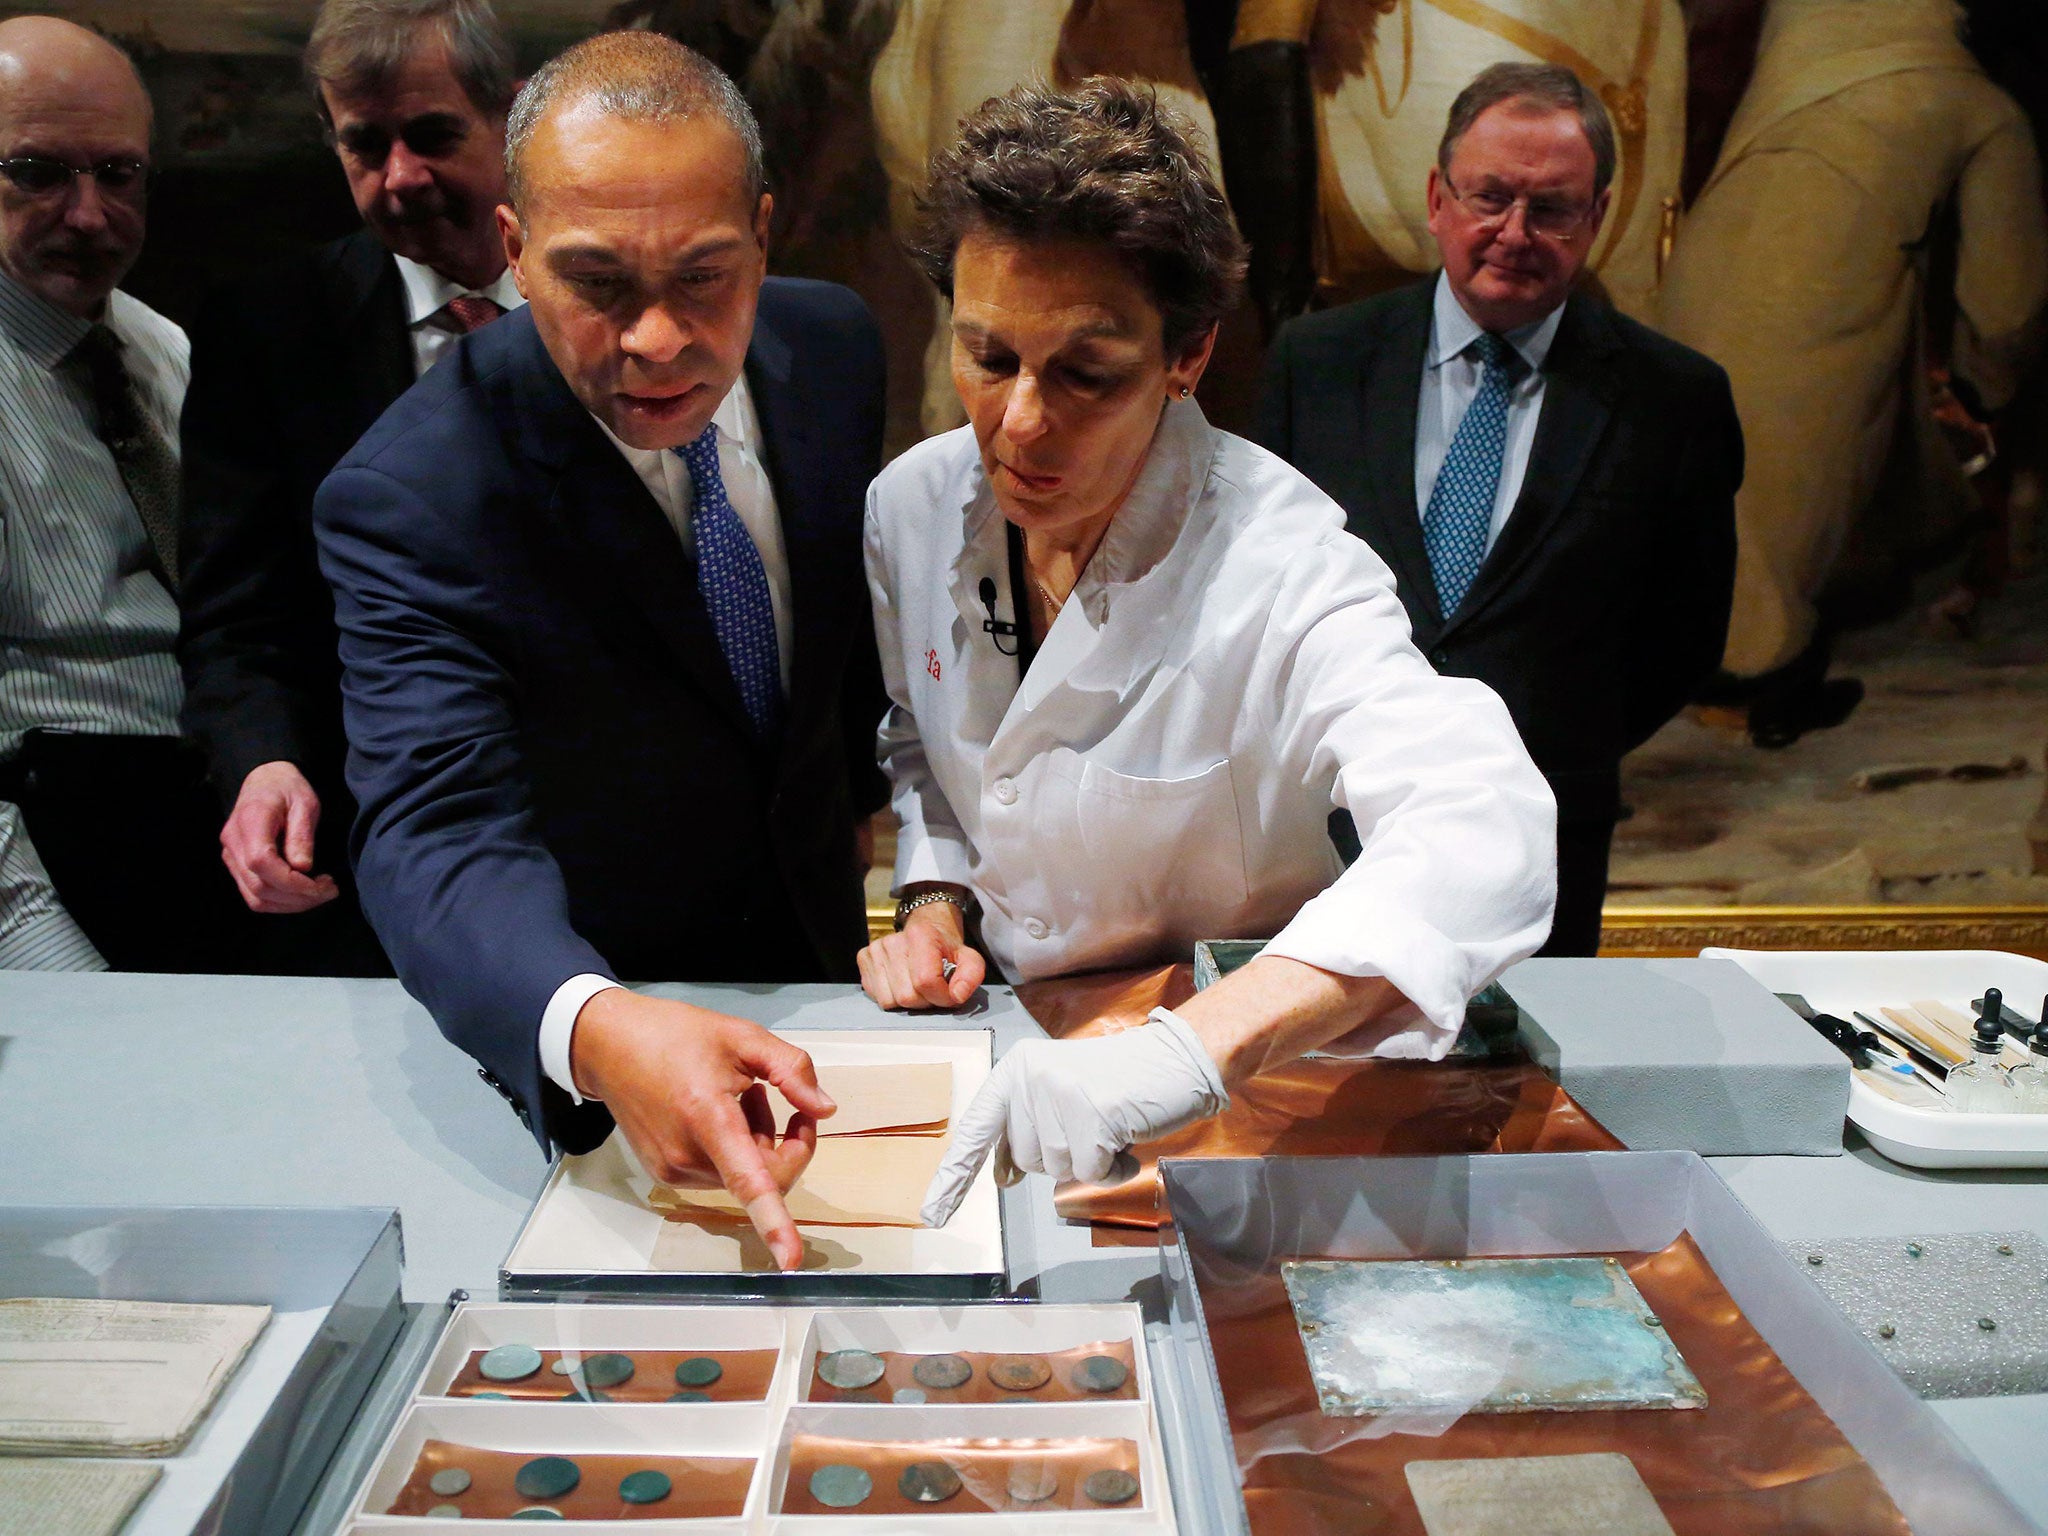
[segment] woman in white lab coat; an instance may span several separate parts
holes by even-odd
[[[1544,940],[1554,899],[1554,803],[1498,698],[1478,682],[1438,677],[1412,644],[1390,573],[1319,490],[1273,455],[1209,426],[1191,397],[1242,269],[1242,243],[1183,123],[1137,87],[1096,79],[1069,93],[1021,86],[964,119],[960,142],[934,158],[919,255],[952,306],[952,370],[971,425],[920,444],[893,463],[870,488],[865,547],[890,708],[880,746],[900,819],[898,932],[861,953],[863,984],[882,1007],[955,1007],[985,979],[984,949],[1010,981],[1182,959],[1201,937],[1269,937],[1265,954],[1185,1005],[1116,1036],[1013,1048],[962,1121],[925,1213],[942,1222],[991,1148],[1022,1169],[1096,1181],[1121,1148],[1225,1107],[1230,1083],[1341,1037],[1347,1052],[1438,1058],[1449,1046],[1468,996]],[[1364,852],[1343,870],[1327,829],[1333,808],[1351,813]]]

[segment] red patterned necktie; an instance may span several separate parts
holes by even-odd
[[[482,295],[464,294],[449,300],[443,307],[443,311],[449,318],[453,329],[460,334],[468,334],[501,317],[505,312],[501,306],[493,300]]]

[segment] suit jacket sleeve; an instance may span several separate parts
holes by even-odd
[[[878,761],[878,730],[888,703],[872,623],[854,625],[852,648],[845,667],[841,708],[852,809],[858,819],[866,820],[890,802],[889,784]],[[860,474],[871,483],[881,470],[887,400],[885,355],[880,330],[862,305],[855,343],[858,355],[852,397],[864,405],[855,447]]]
[[[192,331],[192,375],[181,422],[183,469],[179,657],[185,681],[184,729],[205,753],[210,777],[229,806],[249,771],[267,761],[288,760],[310,774],[335,758],[332,657],[308,654],[306,635],[323,632],[328,595],[318,576],[304,489],[295,490],[273,404],[290,381],[275,377],[261,319],[224,291],[206,305]]]
[[[490,585],[476,573],[489,548],[454,494],[439,489],[430,503],[415,486],[378,468],[344,464],[322,486],[314,504],[321,563],[334,590],[344,672],[343,697],[350,744],[349,783],[361,806],[351,843],[363,905],[408,991],[429,1008],[445,1035],[483,1063],[539,1138],[577,1152],[596,1145],[609,1132],[610,1117],[596,1104],[577,1107],[542,1073],[537,1034],[545,1006],[561,982],[581,973],[614,975],[606,961],[571,925],[565,881],[535,827],[516,726],[517,683],[491,645]]]
[[[1292,409],[1293,327],[1290,323],[1280,329],[1268,348],[1262,369],[1253,421],[1249,435],[1252,441],[1292,463]]]
[[[1727,376],[1711,363],[1712,374],[1679,406],[1693,420],[1673,472],[1668,503],[1644,509],[1656,521],[1646,546],[1651,556],[1631,577],[1634,588],[1625,607],[1628,636],[1623,752],[1634,750],[1676,714],[1718,667],[1725,644],[1732,603],[1736,547],[1734,502],[1745,468],[1743,438]]]

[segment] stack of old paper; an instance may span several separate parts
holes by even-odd
[[[945,1153],[953,1089],[953,1064],[944,1061],[920,1063],[817,1063],[818,1082],[837,1104],[837,1113],[820,1123],[816,1154],[786,1198],[792,1219],[802,1226],[917,1226],[922,1198]],[[654,1184],[648,1203],[671,1219],[746,1222],[745,1210],[723,1189],[676,1188]],[[772,1087],[768,1094],[778,1127],[786,1126],[793,1107]]]
[[[0,1457],[0,1536],[114,1536],[163,1471],[152,1463],[111,1463],[48,1459],[26,1460]]]
[[[270,1307],[253,1305],[201,1305],[70,1298],[0,1298],[0,1453],[47,1455],[154,1456],[173,1454],[184,1444],[269,1318]]]

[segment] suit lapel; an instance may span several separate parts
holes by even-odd
[[[330,310],[341,318],[343,353],[347,361],[352,390],[365,414],[364,423],[371,422],[414,383],[414,364],[400,275],[391,254],[365,229],[343,240],[333,277],[338,291]]]
[[[830,503],[820,479],[819,455],[812,451],[814,411],[794,374],[792,349],[759,311],[746,363],[746,376],[763,437],[762,456],[774,494],[788,565],[792,656],[788,658],[790,682],[783,740],[793,744],[806,739],[808,718],[828,704],[820,678],[835,671],[827,650],[833,622],[823,599],[834,578],[829,568],[834,550],[824,518]]]
[[[1578,294],[1569,299],[1545,364],[1543,402],[1527,469],[1513,510],[1465,599],[1444,629],[1446,635],[1462,627],[1507,592],[1566,512],[1612,414],[1611,381],[1600,364],[1615,342],[1597,301]]]
[[[495,323],[519,328],[522,365],[508,371],[520,394],[516,443],[521,452],[556,483],[547,507],[596,590],[601,613],[621,595],[651,628],[713,706],[749,739],[753,731],[699,590],[696,568],[667,519],[639,477],[568,388],[523,311]]]
[[[1412,624],[1441,622],[1435,586],[1422,535],[1420,513],[1416,504],[1414,462],[1420,377],[1426,361],[1434,281],[1417,286],[1413,300],[1397,308],[1384,344],[1371,350],[1359,384],[1364,451],[1357,457],[1365,482],[1352,498],[1338,498],[1364,514],[1353,518],[1352,531],[1365,539],[1388,563],[1408,601]]]

